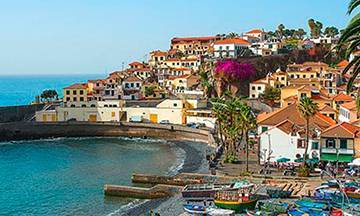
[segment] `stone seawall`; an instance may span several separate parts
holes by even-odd
[[[0,122],[9,122],[20,121],[24,121],[28,120],[34,116],[36,111],[42,110],[44,106],[44,104],[34,104],[36,105],[32,105],[12,106],[8,106],[0,107]]]
[[[120,136],[143,137],[159,138],[173,140],[187,140],[192,141],[205,142],[213,146],[214,144],[211,138],[211,136],[208,130],[196,129],[175,125],[146,124],[144,123],[106,123],[98,122],[94,123],[86,122],[64,122],[50,123],[28,122],[12,122],[10,123],[0,123],[0,141],[5,141],[46,138],[65,137],[78,137],[101,136]]]

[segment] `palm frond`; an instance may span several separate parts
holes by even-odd
[[[352,13],[354,9],[358,7],[360,4],[360,0],[351,0],[348,7],[348,12],[346,13],[350,14]]]
[[[360,71],[360,60],[359,60],[355,63],[353,73],[351,77],[348,82],[347,87],[347,93],[350,93],[352,89],[354,81],[357,77]]]

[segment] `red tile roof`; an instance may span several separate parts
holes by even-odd
[[[128,65],[133,66],[143,66],[144,64],[139,62],[135,62],[137,61],[131,63]]]
[[[217,38],[216,36],[209,36],[205,37],[191,37],[177,38],[173,38],[171,41],[171,43],[182,42],[182,41],[186,42],[197,41],[208,41],[213,40]]]
[[[139,82],[143,81],[139,78],[135,76],[130,76],[126,78],[125,77],[124,81],[129,82]]]
[[[342,107],[346,109],[352,111],[350,110],[355,110],[356,108],[356,102],[354,101],[346,103],[339,105]]]
[[[347,60],[344,60],[340,62],[337,64],[337,67],[345,68],[349,63]]]
[[[351,96],[343,93],[341,93],[339,94],[334,96],[333,99],[335,101],[345,101],[349,102],[354,100]]]
[[[263,31],[259,29],[256,29],[252,30],[246,33],[247,34],[256,34],[263,33]]]
[[[226,39],[215,42],[216,45],[227,44],[239,44],[246,45],[250,45],[252,44],[247,41],[239,38],[234,38],[232,39]]]
[[[88,88],[88,84],[86,83],[76,83],[74,84],[73,84],[69,86],[64,88],[65,89],[86,89]]]

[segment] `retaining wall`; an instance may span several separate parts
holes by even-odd
[[[36,104],[32,105],[12,106],[8,106],[0,107],[0,122],[8,122],[21,121],[25,121],[31,118],[35,115],[35,112],[43,109],[44,105],[45,104]]]
[[[56,137],[74,137],[109,136],[117,136],[148,137],[178,140],[185,140],[203,142],[209,143],[209,145],[215,145],[210,138],[211,136],[208,130],[196,129],[175,125],[145,124],[147,123],[122,123],[98,122],[94,123],[88,122],[61,122],[51,123],[29,122],[12,122],[10,123],[0,123],[0,141],[22,140],[27,139],[53,138]]]

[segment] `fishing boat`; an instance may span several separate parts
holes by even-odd
[[[263,212],[269,213],[269,214],[273,215],[286,214],[289,209],[291,205],[288,203],[283,202],[276,200],[259,200],[257,204],[256,208]]]
[[[347,191],[346,194],[349,198],[358,199],[360,199],[360,191],[358,190],[356,191]]]
[[[243,213],[247,211],[245,210],[254,210],[257,202],[256,198],[251,192],[253,185],[248,185],[250,186],[244,186],[241,188],[235,191],[233,190],[229,191],[223,190],[224,191],[219,191],[216,193],[214,202],[217,207],[224,209],[229,209],[233,210],[237,213]]]
[[[232,210],[220,209],[210,207],[206,207],[198,205],[195,205],[187,204],[183,206],[185,211],[190,214],[194,215],[198,215],[217,216],[235,216],[235,211]]]
[[[266,189],[267,193],[270,198],[286,198],[290,197],[290,196],[292,192],[292,190],[288,190],[288,191],[283,189],[279,187],[270,187]]]
[[[206,207],[198,205],[185,204],[183,207],[186,212],[192,214],[206,214]]]
[[[213,200],[216,192],[222,190],[236,190],[241,187],[245,185],[248,185],[250,183],[243,181],[245,182],[238,182],[227,184],[198,184],[186,185],[183,189],[181,193],[182,193],[182,197],[186,200]]]

